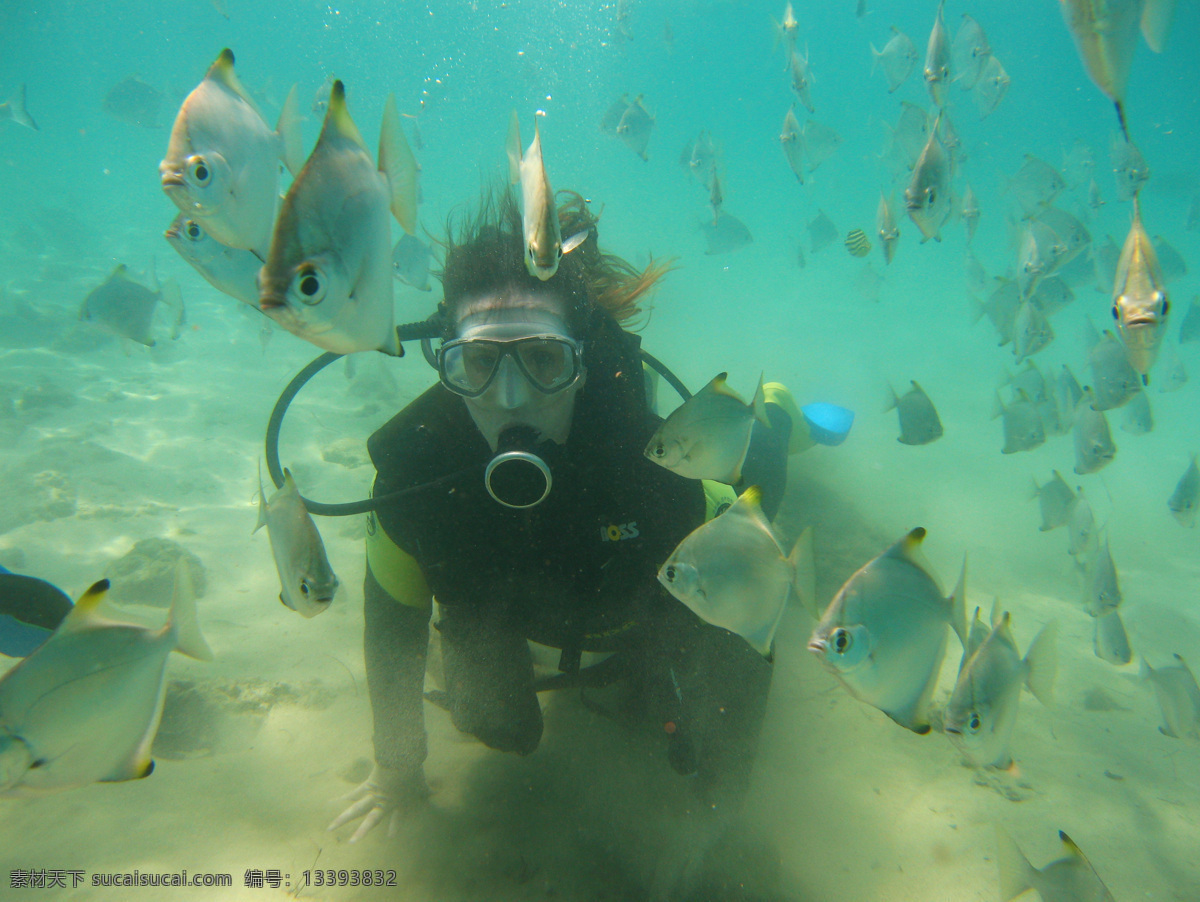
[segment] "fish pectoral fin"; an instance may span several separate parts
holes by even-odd
[[[563,241],[562,246],[562,254],[566,255],[578,247],[586,240],[590,233],[590,229],[586,229],[578,233]]]
[[[154,772],[155,763],[152,758],[139,756],[124,766],[120,768],[112,775],[103,778],[98,782],[123,782],[147,777]]]

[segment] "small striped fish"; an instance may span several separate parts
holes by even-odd
[[[853,229],[847,235],[844,242],[846,248],[851,255],[857,257],[864,257],[871,251],[871,245],[869,239],[861,229]]]

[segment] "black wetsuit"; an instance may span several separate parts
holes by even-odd
[[[377,470],[374,496],[425,485],[379,510],[369,528],[380,528],[417,562],[439,606],[448,703],[455,725],[495,748],[529,754],[538,745],[542,728],[527,638],[563,650],[566,667],[583,651],[619,651],[629,682],[643,689],[643,698],[687,738],[687,749],[672,758],[678,770],[697,768],[706,783],[742,785],[749,772],[765,706],[771,667],[739,637],[703,623],[658,584],[656,572],[680,541],[705,520],[705,501],[701,483],[680,477],[644,458],[643,450],[661,420],[646,405],[638,339],[598,312],[585,347],[586,383],[577,396],[569,440],[548,453],[554,480],[551,494],[535,508],[517,511],[500,505],[486,494],[482,472],[492,454],[461,399],[438,384],[429,389],[372,436],[367,445]],[[422,695],[429,613],[391,601],[368,570],[366,581],[366,663],[375,723],[375,751],[378,762],[417,774],[425,754]],[[775,470],[786,469],[781,454]]]

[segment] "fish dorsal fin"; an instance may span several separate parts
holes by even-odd
[[[345,100],[345,89],[342,80],[336,80],[331,89],[331,93],[321,134],[318,140],[318,145],[326,138],[327,134],[335,133],[345,139],[356,143],[364,152],[368,152],[366,144],[349,113]]]
[[[236,74],[234,66],[235,61],[233,52],[228,48],[224,48],[210,67],[206,76],[240,98],[258,113],[257,106],[242,85]]]
[[[926,529],[922,527],[916,527],[885,551],[883,556],[896,558],[904,560],[923,570],[925,569],[924,562],[918,552],[922,542],[926,535]]]
[[[736,510],[743,515],[757,517],[762,517],[761,505],[762,493],[761,487],[757,485],[747,487],[725,513]]]
[[[378,169],[385,174],[389,189],[389,206],[394,216],[407,234],[413,234],[416,228],[418,204],[417,163],[402,129],[393,94],[389,94],[386,100],[382,119],[378,160]]]
[[[293,476],[288,468],[283,468],[284,478],[284,483],[282,488],[285,492],[299,494],[299,491]]]
[[[1059,836],[1068,857],[1079,860],[1091,869],[1091,866],[1086,857],[1077,845],[1065,832],[1060,830]]]
[[[741,403],[744,403],[743,399],[732,389],[728,387],[727,382],[728,372],[722,372],[713,378],[704,389],[715,394],[735,399]]]
[[[110,581],[106,578],[95,583],[83,593],[62,622],[59,629],[66,630],[75,630],[88,626],[98,618],[98,607],[110,587]]]

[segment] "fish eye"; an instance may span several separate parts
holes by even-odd
[[[1165,295],[1159,291],[1158,296],[1161,306],[1160,315],[1165,317],[1169,311],[1169,301]]]
[[[843,628],[838,628],[833,633],[831,637],[831,645],[835,652],[839,654],[844,654],[849,650],[853,643],[853,638],[849,632]]]
[[[655,457],[662,458],[665,454],[665,446],[660,443],[653,447],[651,452]]]
[[[968,722],[968,727],[972,733],[977,732],[981,727],[982,722],[978,713],[972,710]]]
[[[673,582],[675,581],[677,574],[676,569],[674,565],[668,565],[664,570],[664,574],[667,580]]]
[[[188,174],[189,180],[199,187],[203,188],[208,186],[211,182],[213,173],[211,168],[203,157],[197,156],[188,161]]]
[[[307,597],[310,593],[310,589],[309,585],[308,580],[302,580],[300,586],[300,590],[303,595]]]
[[[326,281],[322,273],[314,266],[310,264],[305,264],[298,273],[294,285],[300,301],[307,305],[315,305],[320,303],[324,298],[326,290]]]
[[[1114,304],[1111,310],[1114,321],[1119,319],[1119,304]]]
[[[930,187],[927,192],[928,203],[932,205],[937,202],[937,191],[935,187]]]
[[[194,241],[198,241],[203,235],[203,231],[199,225],[193,220],[187,220],[184,226],[184,232],[188,239]]]

